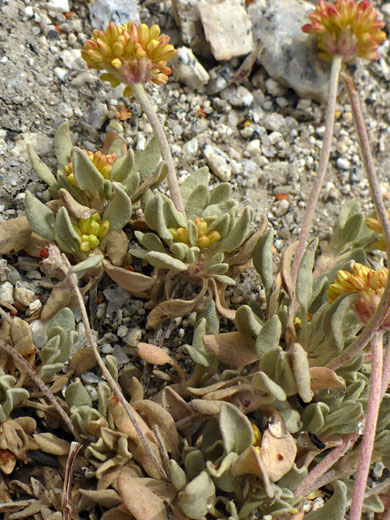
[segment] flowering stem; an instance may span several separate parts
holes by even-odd
[[[375,437],[377,420],[381,398],[380,391],[381,387],[382,373],[383,341],[383,331],[375,333],[370,343],[372,356],[371,367],[370,388],[368,402],[368,407],[365,422],[365,426],[361,449],[361,455],[358,468],[356,475],[354,488],[351,503],[350,516],[350,520],[360,520],[361,516],[365,489],[368,475]]]
[[[385,393],[390,382],[390,347],[388,344],[384,358],[383,365],[382,376],[381,393],[380,391],[381,396],[381,400],[382,400]]]
[[[387,262],[390,266],[390,225],[386,210],[382,199],[378,180],[373,163],[367,131],[364,123],[359,96],[354,86],[352,77],[348,74],[343,74],[343,80],[346,86],[348,92],[361,150],[369,184],[371,193],[382,228],[386,244]],[[359,353],[369,342],[381,324],[389,309],[390,301],[390,277],[388,276],[382,297],[376,311],[373,315],[360,336],[355,339],[350,346],[346,349],[327,366],[334,370],[342,366]]]
[[[343,60],[342,55],[334,55],[332,62],[329,87],[329,92],[325,118],[325,131],[318,170],[304,216],[300,233],[299,240],[295,255],[292,264],[291,270],[292,282],[296,284],[298,269],[305,251],[306,245],[319,196],[327,170],[333,133],[335,109],[339,76]]]
[[[314,467],[296,489],[294,492],[294,496],[304,496],[318,488],[317,482],[348,450],[352,447],[360,435],[358,430],[345,437],[342,444],[336,448],[335,448],[320,462]]]
[[[78,280],[76,274],[72,272],[70,263],[64,254],[61,254],[61,257],[68,274],[68,279],[77,299],[80,309],[82,320],[87,338],[92,349],[96,360],[104,376],[108,382],[111,388],[126,411],[131,422],[134,427],[137,434],[146,451],[150,457],[161,476],[161,478],[165,480],[167,476],[165,471],[159,463],[139,425],[128,402],[126,400],[118,384],[116,383],[103,361],[98,350],[97,345],[93,337],[84,301],[78,284]]]
[[[168,184],[173,203],[176,209],[185,216],[184,206],[182,200],[173,160],[165,133],[153,106],[149,100],[141,83],[134,83],[131,85],[132,91],[145,112],[153,129],[159,143],[162,158],[167,163],[168,169]]]

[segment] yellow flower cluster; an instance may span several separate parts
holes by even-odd
[[[318,56],[325,61],[331,61],[334,54],[342,55],[345,62],[353,61],[357,56],[370,60],[378,58],[377,48],[386,40],[386,34],[381,30],[385,24],[379,17],[377,12],[369,1],[365,0],[358,2],[354,0],[336,0],[334,4],[322,0],[309,16],[311,24],[307,24],[302,27],[303,32],[318,35],[318,45],[321,50]]]
[[[94,152],[83,150],[83,151],[88,157],[105,179],[110,179],[113,165],[117,158],[116,154],[106,155],[100,151]],[[77,185],[73,172],[73,165],[71,161],[64,169],[69,183],[76,187]]]
[[[374,243],[374,247],[377,249],[384,251],[386,250],[386,242],[384,238],[384,235],[382,226],[379,220],[379,219],[372,217],[365,219],[365,224],[371,229],[381,235],[381,239]],[[388,217],[390,220],[390,210],[388,210],[387,215],[388,213]]]
[[[330,285],[327,294],[329,303],[333,301],[340,295],[351,293],[357,293],[359,296],[353,305],[354,309],[363,323],[367,323],[375,311],[383,294],[387,279],[388,273],[388,268],[383,268],[376,271],[359,263],[355,263],[352,269],[352,273],[342,270],[338,271],[337,276],[333,284]],[[387,316],[382,326],[384,329],[390,327],[390,316]]]
[[[77,232],[81,239],[80,250],[83,252],[87,252],[99,246],[100,242],[108,233],[110,228],[110,224],[108,220],[102,221],[99,214],[95,213],[90,217],[86,219],[79,219],[78,226],[74,226],[75,231]]]
[[[201,249],[207,248],[219,241],[221,237],[220,233],[217,231],[208,231],[207,221],[206,223],[203,218],[196,218],[194,222],[197,229],[197,233],[198,237],[196,245]],[[183,227],[178,228],[168,228],[175,242],[181,242],[189,245],[188,229]]]
[[[81,53],[82,57],[91,69],[105,70],[106,72],[101,75],[101,79],[110,83],[113,88],[122,83],[129,85],[136,83],[143,83],[150,81],[158,85],[165,84],[171,71],[166,62],[178,53],[170,42],[170,36],[160,33],[159,25],[153,25],[149,28],[146,24],[141,24],[138,28],[136,23],[132,21],[126,24],[118,26],[112,22],[107,26],[106,31],[98,30],[93,31],[92,40],[87,40]]]

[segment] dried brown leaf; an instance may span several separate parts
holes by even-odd
[[[142,412],[146,416],[149,427],[152,428],[157,425],[166,448],[168,452],[170,452],[174,458],[178,458],[179,454],[178,448],[179,440],[178,434],[175,425],[175,423],[171,415],[160,405],[150,400],[145,400],[134,403],[134,406],[137,410]]]
[[[0,223],[0,254],[3,255],[17,252],[26,247],[30,239],[32,231],[30,226],[26,217],[19,217],[8,221]]]
[[[168,364],[175,368],[179,375],[182,380],[186,379],[185,373],[181,367],[165,352],[159,347],[154,345],[141,342],[137,346],[138,352],[141,358],[148,363],[157,365],[161,365]]]
[[[276,437],[267,429],[262,436],[260,454],[261,452],[261,458],[271,481],[276,482],[282,478],[292,467],[296,457],[297,447],[294,438],[288,433],[283,437]]]
[[[296,249],[298,245],[298,242],[295,242],[288,246],[285,250],[282,255],[281,260],[281,272],[283,280],[284,285],[290,298],[292,298],[294,294],[294,285],[292,281],[291,274],[291,265]]]
[[[192,413],[191,407],[187,403],[175,390],[170,387],[166,387],[152,399],[159,404],[170,413],[173,418],[175,422],[179,421],[191,415]]]
[[[122,502],[121,498],[117,492],[113,489],[95,490],[90,490],[80,489],[80,493],[84,496],[88,498],[93,502],[107,508],[112,508],[117,506],[121,504]]]
[[[106,240],[105,251],[111,262],[115,266],[122,266],[127,254],[129,241],[126,235],[123,230],[118,230],[116,231],[111,231],[107,236]]]
[[[76,219],[88,219],[92,214],[96,212],[96,210],[83,205],[77,202],[66,189],[61,188],[59,191],[60,199],[64,204],[67,210],[70,217]]]
[[[29,240],[26,246],[24,247],[23,248],[24,252],[28,254],[28,255],[36,258],[40,258],[40,253],[43,248],[48,244],[48,240],[44,239],[34,232],[32,232]]]
[[[96,359],[94,355],[92,347],[87,346],[82,348],[81,348],[74,353],[71,358],[69,362],[69,368],[75,371],[75,375],[80,375],[86,372],[91,370],[96,364]]]
[[[117,486],[123,502],[123,505],[127,511],[133,515],[136,520],[166,520],[168,519],[163,499],[158,496],[145,486],[139,483],[139,480],[125,475],[120,475],[117,480]]]
[[[7,449],[0,449],[0,469],[4,474],[8,475],[12,473],[15,467],[17,459],[15,455],[11,453],[12,452]]]
[[[234,321],[236,315],[236,311],[232,309],[229,309],[226,303],[224,293],[227,285],[221,283],[217,283],[214,279],[211,279],[210,282],[215,300],[215,304],[218,311],[224,318]]]
[[[47,432],[33,435],[34,440],[38,445],[41,450],[46,453],[59,456],[68,454],[70,449],[70,443],[67,441],[58,437],[51,433]]]
[[[332,370],[326,367],[312,367],[310,369],[311,387],[313,391],[327,390],[328,389],[344,386],[344,381]]]
[[[53,288],[46,303],[43,308],[40,317],[43,321],[47,321],[51,319],[59,311],[64,307],[68,307],[73,308],[76,304],[76,299],[71,290],[65,290],[64,287],[57,287],[59,286]]]
[[[240,249],[238,253],[234,256],[226,260],[230,267],[239,265],[244,264],[248,262],[252,259],[254,250],[257,243],[259,239],[265,232],[267,228],[268,220],[265,216],[262,216],[260,221],[259,228],[245,243]]]
[[[191,406],[195,412],[200,413],[204,415],[219,415],[221,408],[222,402],[213,400],[201,399],[191,399]]]
[[[155,282],[154,278],[132,271],[116,266],[115,266],[106,260],[103,260],[103,266],[105,271],[110,277],[114,281],[121,287],[126,290],[133,293],[141,293],[150,289]]]
[[[122,506],[118,507],[116,507],[107,511],[102,515],[101,520],[133,520],[134,517],[130,516],[128,512],[125,512],[122,508]]]
[[[139,381],[136,377],[132,377],[131,382],[131,404],[133,405],[134,402],[140,401],[144,399],[144,392],[142,384]]]
[[[207,335],[203,336],[203,342],[207,350],[217,359],[224,364],[240,369],[258,360],[258,359],[255,347],[255,340],[248,336],[240,332],[232,332],[215,335]]]
[[[253,446],[249,446],[245,451],[240,454],[235,463],[232,470],[235,475],[252,474],[256,475],[263,480],[265,490],[268,496],[271,497],[273,496],[273,492],[272,485],[263,461],[259,454],[259,450]]]

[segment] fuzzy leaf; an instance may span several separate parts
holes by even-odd
[[[43,238],[50,241],[54,241],[54,231],[53,227],[54,221],[54,213],[44,204],[37,199],[28,191],[26,191],[25,202],[25,209],[27,218],[32,229]]]
[[[279,344],[282,328],[280,320],[278,316],[274,315],[266,322],[260,331],[256,339],[256,349],[258,357],[261,360],[265,353],[277,347]]]
[[[53,334],[54,329],[58,327],[63,329],[67,331],[75,330],[75,321],[73,312],[69,308],[65,308],[60,311],[49,321],[47,329],[47,334],[50,339]]]
[[[208,203],[208,205],[212,205],[221,203],[222,202],[231,198],[232,190],[232,186],[230,183],[224,182],[223,183],[217,184],[213,190],[210,196]]]
[[[235,406],[230,403],[222,403],[219,419],[219,425],[226,453],[234,452],[235,453],[240,454],[253,444],[254,436],[251,424],[245,415]]]
[[[148,142],[144,150],[142,151],[138,150],[135,154],[135,170],[140,173],[141,181],[143,181],[154,173],[161,159],[161,155],[158,140],[154,135]]]
[[[170,251],[180,260],[185,260],[188,255],[190,249],[188,245],[183,243],[172,243],[170,247]]]
[[[233,227],[222,241],[220,246],[223,250],[227,252],[231,252],[238,248],[244,241],[247,238],[250,224],[252,217],[252,213],[249,208],[245,208],[242,214],[239,219],[235,222]]]
[[[313,276],[312,276],[315,254],[318,244],[318,238],[315,238],[306,248],[306,250],[299,267],[297,275],[296,290],[296,295],[299,302],[301,304],[307,309],[311,299],[312,295]]]
[[[144,233],[140,242],[141,244],[146,250],[151,251],[166,253],[166,250],[162,242],[158,236],[154,233]]]
[[[30,161],[33,168],[35,172],[39,177],[42,180],[47,184],[52,187],[57,187],[57,182],[55,177],[52,173],[48,167],[39,157],[34,150],[30,144],[28,144],[27,149]]]
[[[344,335],[344,326],[347,314],[350,312],[351,305],[357,299],[357,294],[352,293],[338,298],[331,304],[325,314],[324,314],[321,326],[325,334],[329,334],[330,331],[333,336],[335,345],[340,352],[343,349],[345,340]]]
[[[229,229],[231,218],[230,214],[226,213],[221,215],[217,218],[208,226],[208,230],[209,232],[214,231],[218,231],[221,235],[222,239],[225,236]]]
[[[186,215],[189,220],[192,220],[202,215],[203,211],[207,204],[208,192],[208,187],[200,183],[191,193],[186,203],[185,210]]]
[[[68,191],[64,188],[60,188],[58,193],[66,208],[70,217],[77,219],[85,219],[89,218],[92,214],[96,213],[96,210],[83,205],[76,201]]]
[[[60,249],[66,252],[71,253],[76,253],[79,249],[79,245],[81,241],[79,236],[74,229],[68,214],[65,207],[61,207],[57,213],[55,221],[54,230],[54,237]]]
[[[303,402],[308,403],[312,400],[313,393],[311,389],[311,384],[309,364],[307,352],[304,349],[299,343],[294,343],[291,349],[292,366],[297,388],[299,395],[303,401]]]
[[[68,121],[64,121],[57,129],[54,139],[55,154],[60,167],[63,168],[71,161],[71,154],[73,146],[71,140],[70,134],[69,125]]]
[[[168,254],[155,251],[149,252],[146,256],[147,261],[152,265],[160,269],[165,269],[177,271],[183,271],[187,270],[187,265],[181,261],[173,257]]]
[[[260,237],[253,253],[253,264],[256,270],[259,274],[267,295],[268,296],[271,290],[273,283],[273,255],[272,251],[274,231],[270,229]]]
[[[191,174],[185,179],[180,188],[183,204],[186,205],[189,198],[194,189],[195,189],[201,184],[208,187],[210,175],[207,167],[202,167]]]
[[[148,201],[144,210],[144,215],[146,222],[150,228],[157,232],[160,238],[167,242],[169,244],[171,244],[173,240],[171,233],[170,233],[166,224],[165,219],[163,203],[161,196],[157,195]]]
[[[215,495],[215,486],[209,475],[204,471],[203,471],[188,484],[183,491],[179,492],[178,497],[178,502],[181,510],[191,519],[196,520],[200,520],[207,514],[208,510],[209,499]]]
[[[34,434],[33,437],[35,441],[43,452],[58,456],[68,455],[70,448],[70,443],[67,441],[58,437],[51,433],[48,432],[44,433]]]
[[[346,512],[347,504],[346,499],[347,493],[347,489],[345,484],[341,481],[337,480],[330,484],[334,490],[333,496],[328,500],[327,500],[322,508],[308,513],[305,516],[305,520],[343,520]]]
[[[70,407],[74,406],[78,408],[82,406],[87,406],[92,407],[92,401],[87,390],[85,388],[78,377],[75,381],[70,384],[67,388],[65,392],[65,398]]]
[[[273,397],[271,401],[277,401],[281,402],[287,399],[286,393],[281,386],[280,386],[269,377],[266,373],[262,372],[258,372],[253,375],[252,382],[253,386],[262,392]]]
[[[260,332],[262,327],[261,321],[259,319],[248,305],[243,305],[237,310],[235,320],[235,324],[238,330],[243,333],[248,334],[252,337],[256,338]]]
[[[81,149],[74,147],[72,151],[72,155],[73,173],[78,187],[83,191],[87,191],[95,197],[97,197],[101,188],[103,187],[104,178],[86,154]]]
[[[130,220],[132,212],[132,206],[131,201],[129,197],[121,185],[115,182],[111,184],[115,192],[113,197],[110,201],[105,211],[103,216],[103,220],[109,220],[110,224],[110,230],[115,231],[122,229],[127,223]]]
[[[104,255],[100,254],[91,254],[84,260],[78,263],[72,267],[72,272],[76,273],[79,279],[83,277],[88,271],[95,270],[101,266]]]

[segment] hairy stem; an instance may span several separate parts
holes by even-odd
[[[361,518],[364,496],[369,470],[374,443],[379,409],[381,398],[380,393],[382,377],[383,339],[383,331],[375,333],[370,343],[372,356],[371,365],[370,388],[369,393],[368,404],[361,450],[361,454],[358,469],[356,475],[354,488],[351,503],[350,516],[350,520],[360,520]]]
[[[378,180],[374,166],[367,132],[362,113],[360,99],[358,93],[354,87],[353,80],[349,74],[343,74],[343,80],[346,86],[350,100],[360,147],[373,201],[375,205],[377,214],[381,224],[386,243],[387,265],[390,266],[390,226],[389,219],[382,198]],[[352,358],[358,354],[369,342],[381,324],[389,309],[390,303],[390,277],[388,276],[385,288],[380,302],[375,313],[373,315],[363,331],[352,343],[352,344],[330,363],[328,367],[334,370],[344,365]]]
[[[26,372],[53,406],[56,410],[78,442],[81,442],[80,436],[74,427],[68,415],[48,387],[41,378],[23,357],[21,354],[5,342],[0,342],[0,349],[8,353],[20,366],[21,372]]]
[[[314,467],[296,489],[294,492],[294,496],[304,496],[317,489],[318,487],[317,483],[322,476],[352,447],[360,435],[358,431],[355,431],[345,437],[342,444],[336,448],[335,448],[320,462]]]
[[[159,143],[162,158],[167,163],[168,169],[168,184],[173,203],[176,209],[185,217],[185,213],[175,168],[167,139],[164,131],[153,106],[150,101],[141,83],[135,83],[131,85],[132,87],[132,91],[145,112],[153,129]]]
[[[298,244],[291,269],[293,285],[296,283],[298,269],[305,251],[307,241],[314,216],[320,193],[327,170],[333,133],[335,109],[340,70],[344,59],[339,55],[333,56],[330,78],[328,99],[325,116],[325,131],[318,170],[304,216],[300,233]]]
[[[148,442],[140,428],[129,404],[126,400],[119,386],[112,377],[109,371],[103,361],[98,350],[97,346],[92,334],[84,301],[78,284],[78,280],[76,274],[72,272],[71,267],[66,257],[62,254],[62,258],[68,269],[68,279],[76,296],[80,309],[82,320],[84,325],[87,338],[94,353],[97,362],[103,374],[117,398],[126,411],[134,427],[139,438],[148,454],[158,470],[162,478],[164,481],[167,477],[166,473],[159,463]]]

